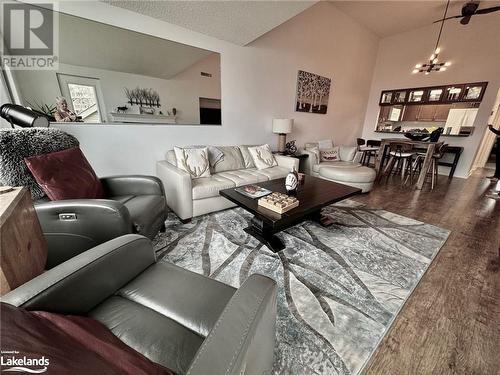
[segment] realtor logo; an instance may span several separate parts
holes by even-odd
[[[57,49],[58,17],[55,11],[53,3],[42,3],[32,4],[3,2],[2,7],[2,33],[3,37],[2,56],[2,67],[7,66],[12,69],[32,70],[45,69],[57,69]]]
[[[47,372],[48,368],[50,365],[50,360],[44,356],[33,358],[29,356],[20,356],[19,352],[15,350],[9,351],[2,350],[0,358],[1,372],[11,373],[15,373],[19,372],[23,373],[40,374]]]

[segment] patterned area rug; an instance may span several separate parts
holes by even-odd
[[[313,222],[307,221],[278,234],[286,245],[286,249],[276,254],[243,231],[252,215],[238,208],[207,215],[194,219],[192,223],[184,225],[172,214],[167,221],[167,230],[154,240],[159,259],[170,262],[237,287],[252,273],[259,273],[273,278],[278,284],[277,345],[275,351],[274,374],[356,374],[360,372],[389,328],[392,322],[449,235],[449,231],[382,210],[371,209],[350,199],[328,207],[323,211],[333,219],[335,225],[325,228]]]

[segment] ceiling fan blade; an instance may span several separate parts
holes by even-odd
[[[462,7],[461,12],[462,16],[467,17],[465,16],[470,16],[474,14],[479,6],[479,1],[471,1],[467,3]]]
[[[460,15],[456,15],[458,16],[452,16],[442,19],[437,20],[432,23],[436,23],[444,21],[451,19],[457,18],[461,18],[462,16]]]
[[[500,10],[500,6],[497,6],[488,8],[482,9],[480,9],[475,12],[475,14],[486,14],[494,12]]]
[[[467,17],[463,17],[460,21],[461,24],[463,25],[467,25],[469,22],[471,18],[471,16],[465,16]]]

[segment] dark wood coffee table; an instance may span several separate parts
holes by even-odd
[[[234,188],[226,189],[219,192],[221,196],[223,196],[254,215],[245,231],[269,247],[273,252],[277,252],[281,250],[285,247],[281,240],[274,234],[306,220],[313,220],[325,225],[331,224],[327,218],[321,214],[321,209],[324,207],[352,196],[361,192],[361,189],[356,188],[307,175],[304,184],[299,186],[296,196],[300,202],[299,206],[282,214],[279,214],[258,205],[258,199],[253,199],[237,192]],[[254,184],[272,191],[286,193],[284,178]]]

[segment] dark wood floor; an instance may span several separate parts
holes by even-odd
[[[401,312],[387,335],[365,369],[363,375],[430,374],[500,374],[500,272],[498,264],[500,241],[500,201],[485,197],[495,186],[483,177],[487,173],[484,169],[466,180],[457,178],[450,180],[440,175],[438,187],[432,193],[427,185],[420,191],[400,187],[397,180],[377,186],[371,193],[355,197],[357,201],[451,230],[450,236]]]

